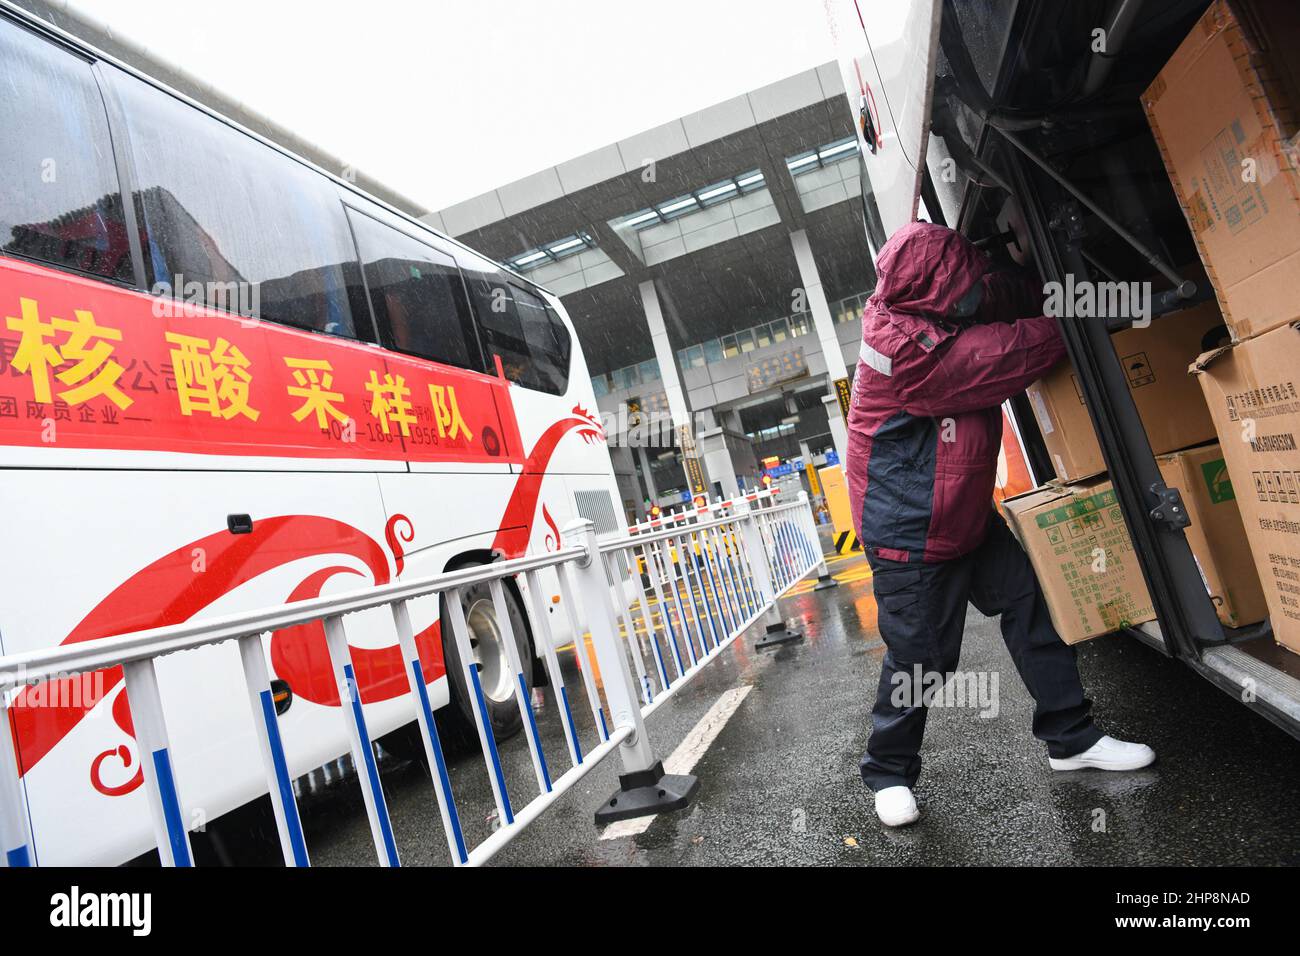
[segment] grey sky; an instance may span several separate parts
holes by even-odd
[[[430,209],[438,209],[593,149],[835,57],[821,0],[373,0],[358,2],[279,0],[187,0],[72,0],[77,7]]]

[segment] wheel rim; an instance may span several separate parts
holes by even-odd
[[[466,619],[474,661],[478,666],[479,680],[484,696],[495,703],[505,703],[514,693],[509,680],[509,670],[503,638],[493,602],[486,599],[479,599],[472,604],[466,615]]]

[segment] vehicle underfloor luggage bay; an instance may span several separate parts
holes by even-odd
[[[1006,267],[1034,269],[1044,283],[1148,285],[1154,330],[1224,296],[1209,277],[1152,126],[1144,96],[1188,36],[1211,33],[1202,17],[1239,17],[1253,45],[1249,64],[1275,58],[1282,80],[1267,87],[1269,96],[1294,96],[1295,7],[1249,0],[1183,0],[1162,4],[1126,2],[1063,4],[1039,0],[992,5],[962,0],[915,0],[886,18],[871,5],[843,4],[837,15],[842,30],[841,71],[851,108],[872,136],[861,152],[864,227],[872,246],[917,216],[958,229]],[[1139,625],[1127,632],[1162,653],[1178,658],[1252,710],[1300,739],[1300,656],[1276,644],[1268,622],[1238,629],[1221,625],[1176,512],[1177,491],[1164,482],[1111,334],[1133,323],[1133,315],[1091,320],[1069,314],[1060,319],[1079,399],[1086,406],[1159,623]],[[1028,398],[1011,401],[1017,431],[1037,481],[1049,480],[1056,471]],[[1292,124],[1282,135],[1295,136],[1294,115],[1273,114]],[[1104,34],[1104,52],[1090,41]],[[1231,440],[1216,422],[1221,444]]]

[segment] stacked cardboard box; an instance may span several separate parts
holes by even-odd
[[[1185,530],[1187,540],[1219,619],[1224,626],[1236,628],[1264,621],[1268,613],[1264,594],[1244,532],[1242,512],[1237,494],[1226,467],[1223,449],[1218,442],[1157,457],[1157,462],[1166,486],[1179,489],[1191,523]]]
[[[1176,193],[1235,340],[1244,340],[1300,318],[1300,189],[1300,142],[1297,138],[1300,74],[1295,51],[1300,45],[1300,4],[1267,0],[1216,0],[1143,95],[1143,104]]]
[[[1068,644],[1154,619],[1154,610],[1110,481],[1102,477],[1071,485],[1046,486],[1004,502],[1008,522],[1026,550],[1042,585],[1055,627]],[[1180,489],[1191,523],[1186,536],[1220,621],[1226,626],[1239,627],[1262,620],[1266,616],[1265,599],[1242,533],[1242,519],[1219,445],[1211,444],[1162,456],[1157,460],[1166,485]]]
[[[1253,562],[1258,570],[1276,640],[1300,653],[1300,458],[1295,435],[1300,429],[1300,330],[1300,203],[1300,70],[1293,52],[1300,46],[1300,5],[1259,0],[1215,0],[1143,96],[1144,107],[1202,259],[1212,281],[1234,345],[1205,351],[1192,366],[1205,396],[1238,501]]]
[[[1055,628],[1066,644],[1073,644],[1126,627],[1155,619],[1151,601],[1113,490],[1106,479],[1096,479],[1071,485],[1047,485],[1002,502],[1008,523],[1029,556],[1043,590]]]
[[[1194,367],[1209,404],[1244,521],[1244,530],[1266,595],[1275,638],[1282,645],[1300,654],[1300,444],[1300,328],[1287,325],[1233,346],[1202,355]]]
[[[1154,454],[1158,455],[1212,440],[1215,436],[1213,423],[1196,383],[1187,374],[1188,364],[1223,336],[1223,320],[1214,302],[1208,302],[1158,320],[1146,328],[1130,328],[1111,335]],[[1064,482],[1077,481],[1104,473],[1105,463],[1072,366],[1067,360],[1026,390],[1058,478]]]

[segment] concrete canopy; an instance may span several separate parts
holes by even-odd
[[[587,233],[599,252],[599,273],[581,272],[576,280],[549,281],[545,267],[530,277],[559,293],[577,329],[592,375],[653,358],[638,290],[641,281],[656,280],[672,345],[678,349],[796,311],[794,296],[801,285],[788,234],[805,228],[828,296],[832,300],[869,289],[873,275],[858,202],[855,154],[841,164],[854,180],[807,212],[798,185],[785,160],[854,135],[853,121],[834,64],[826,64],[507,185],[427,217],[430,223],[501,262],[573,234]],[[737,230],[721,220],[711,234],[657,262],[641,253],[634,232],[630,243],[609,223],[755,169],[763,173],[766,196],[757,201],[763,218]]]

